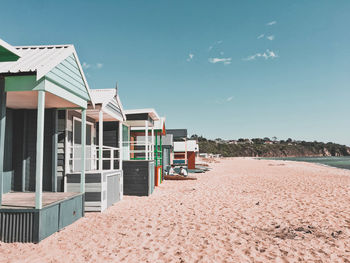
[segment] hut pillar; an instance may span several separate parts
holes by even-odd
[[[150,153],[149,149],[148,136],[148,121],[145,121],[145,159],[148,160],[149,160],[149,151]]]
[[[1,77],[0,78],[0,207],[2,203],[3,185],[3,177],[4,163],[5,143],[5,139],[6,119],[6,100],[5,83],[5,79]]]
[[[121,121],[119,121],[119,169],[122,170],[123,153],[123,126]]]
[[[85,193],[85,181],[86,155],[86,109],[82,109],[82,119],[81,138],[81,142],[82,152],[81,157],[82,161],[81,170],[80,191],[81,193]]]
[[[99,170],[102,171],[103,169],[103,113],[101,109],[99,112]]]
[[[42,191],[43,169],[43,161],[44,139],[44,124],[45,102],[45,91],[43,90],[39,90],[38,92],[38,96],[37,119],[37,131],[36,154],[36,174],[35,201],[35,208],[37,209],[41,209],[42,207]]]

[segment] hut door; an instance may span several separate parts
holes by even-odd
[[[74,118],[73,121],[73,171],[76,172],[81,171],[82,165],[82,161],[81,156],[82,158],[81,133],[81,120],[77,118]],[[85,164],[86,170],[91,170],[92,168],[93,147],[92,146],[92,123],[87,122],[86,129],[86,157]]]

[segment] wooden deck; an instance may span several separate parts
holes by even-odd
[[[35,192],[10,192],[12,193],[7,193],[3,195],[2,206],[1,204],[0,209],[31,209],[35,208]],[[43,208],[50,205],[73,197],[81,193],[67,192],[66,193],[60,192],[43,192],[42,196],[42,200]]]

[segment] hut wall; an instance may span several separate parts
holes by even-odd
[[[87,172],[85,176],[85,212],[94,211],[103,211],[115,203],[122,199],[123,191],[123,172],[120,170],[116,170],[112,171],[92,172]],[[80,192],[80,173],[73,173],[71,174],[67,174],[67,192]]]
[[[187,152],[188,164],[188,169],[195,169],[195,152]]]
[[[127,160],[129,161],[124,160],[123,163],[124,187],[124,194],[127,195],[146,196],[151,195],[154,189],[155,181],[155,172],[154,161],[140,160]]]
[[[5,174],[6,182],[5,184],[7,193],[10,185],[11,190],[18,191],[35,191],[36,154],[37,110],[9,110],[10,114],[8,116],[7,121],[9,124],[6,129],[7,139],[5,154]],[[45,113],[44,140],[43,185],[43,191],[52,191],[52,180],[53,176],[52,167],[52,163],[54,144],[53,146],[54,124],[55,120],[52,113],[53,110],[47,109]],[[22,181],[24,175],[25,181],[24,188]]]

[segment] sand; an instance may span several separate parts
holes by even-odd
[[[0,262],[234,262],[350,262],[350,171],[322,166],[308,163],[256,160],[248,158],[221,159],[219,163],[211,163],[212,171],[199,175],[198,181],[166,181],[149,197],[127,197],[103,213],[90,213],[72,225],[46,239],[38,244],[10,244],[0,243]]]

